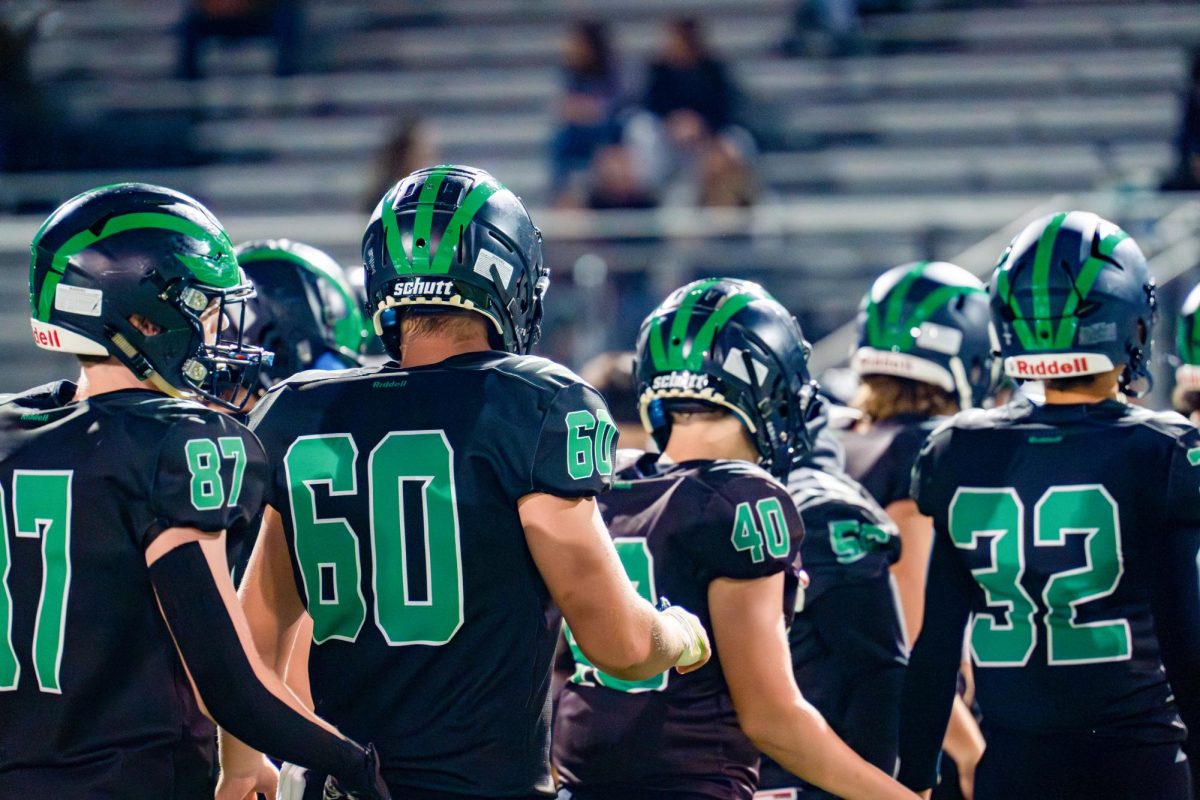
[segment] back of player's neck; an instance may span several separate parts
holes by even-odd
[[[118,362],[112,363],[106,363],[82,365],[74,400],[78,401],[112,392],[129,389],[139,389],[158,390],[149,382],[140,380],[126,367]]]
[[[673,422],[670,438],[663,453],[676,463],[697,460],[740,460],[757,463],[759,456],[740,424],[731,418],[714,422],[700,421],[685,423]],[[736,423],[731,426],[730,421]]]
[[[1067,391],[1055,390],[1047,388],[1045,392],[1045,405],[1097,404],[1109,400],[1118,400],[1118,395],[1115,389],[1110,392],[1098,392],[1071,390]]]
[[[400,361],[400,367],[419,367],[439,363],[454,356],[477,352],[483,352],[490,349],[486,338],[478,340],[474,339],[463,340],[432,336],[426,337],[412,337],[403,343]]]

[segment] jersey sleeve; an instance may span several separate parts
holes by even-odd
[[[604,399],[597,391],[585,383],[577,382],[558,390],[543,419],[534,450],[525,493],[539,492],[567,498],[596,496],[610,487],[614,470],[617,430]]]
[[[268,392],[256,405],[247,418],[247,426],[259,440],[265,454],[266,464],[263,504],[278,509],[287,504],[286,489],[282,466],[286,448],[294,438],[294,425],[289,425],[284,419],[286,401],[282,401],[288,387],[285,383]]]
[[[143,535],[142,546],[148,546],[161,531],[173,527],[189,527],[208,532],[245,528],[262,508],[266,470],[265,454],[258,440],[248,429],[229,418],[212,412],[181,418],[167,430],[160,444],[151,489],[151,506],[155,520]]]
[[[732,479],[711,494],[699,519],[704,528],[687,537],[686,543],[706,582],[720,577],[746,580],[770,576],[788,569],[799,572],[799,545],[804,529],[793,500],[783,486],[764,476],[746,476]]]
[[[947,424],[934,432],[926,441],[917,457],[911,473],[911,496],[916,503],[919,511],[926,516],[935,517],[939,509],[944,510],[947,504],[944,488],[948,485],[954,485],[954,481],[939,480],[938,473],[942,469],[952,430]]]
[[[1185,527],[1200,527],[1200,430],[1189,428],[1174,440],[1169,463],[1169,474],[1167,480],[1167,500],[1163,509],[1168,521],[1174,526]]]

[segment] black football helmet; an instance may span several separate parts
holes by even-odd
[[[519,199],[488,173],[468,166],[445,165],[416,171],[387,192],[375,210],[363,238],[363,258],[366,271],[367,311],[391,355],[398,356],[399,325],[388,325],[389,309],[467,309],[481,314],[491,323],[497,348],[516,354],[526,354],[539,338],[543,298],[550,276],[542,261],[542,238]]]
[[[817,385],[808,373],[807,360],[810,349],[795,318],[758,284],[744,280],[716,278],[693,282],[673,292],[642,324],[638,338],[636,372],[642,421],[661,449],[665,448],[671,432],[671,411],[694,410],[699,407],[722,408],[734,414],[742,422],[757,447],[763,467],[782,479],[810,445],[806,426],[818,408]]]
[[[261,367],[271,363],[271,353],[242,343],[240,324],[224,325],[214,341],[207,341],[202,316],[215,311],[221,320],[239,321],[246,301],[254,291],[238,264],[228,235],[209,211],[193,198],[163,187],[125,182],[88,191],[61,205],[46,221],[33,238],[30,277],[31,324],[35,343],[41,348],[82,355],[117,358],[142,380],[149,380],[167,394],[202,399],[229,408],[241,408],[227,398],[245,398]],[[145,334],[129,320],[136,314],[153,330]]]
[[[235,248],[236,258],[257,291],[246,310],[246,339],[274,352],[273,365],[260,371],[260,386],[266,390],[279,381],[304,370],[344,368],[358,366],[367,336],[366,322],[357,296],[340,265],[328,254],[312,246],[284,239],[246,242]]]
[[[981,406],[995,386],[998,370],[994,362],[988,300],[983,283],[961,267],[950,263],[922,261],[894,267],[877,278],[861,302],[857,322],[857,344],[851,358],[852,369],[859,375],[890,375],[933,385],[951,394],[961,409]]]
[[[1094,374],[1124,367],[1120,380],[1121,390],[1138,396],[1149,390],[1152,329],[1156,314],[1156,289],[1144,256],[1135,241],[1117,226],[1090,212],[1072,211],[1050,215],[1033,222],[1017,235],[1001,256],[990,285],[992,317],[997,327],[1006,374],[1016,379],[1037,380]]]

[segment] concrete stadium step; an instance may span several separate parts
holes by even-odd
[[[1051,95],[1119,95],[1183,88],[1187,66],[1178,48],[1111,50],[1099,54],[1067,53],[1050,56],[967,54],[916,55],[820,62],[762,59],[739,63],[734,71],[750,103],[853,103],[895,96],[913,99],[1046,96]],[[415,115],[463,108],[542,111],[559,96],[562,84],[557,74],[543,68],[512,68],[430,71],[417,74],[380,71],[276,78],[272,76],[222,76],[206,81],[84,81],[59,83],[55,89],[81,111],[195,112],[223,118],[320,116],[377,110],[381,105]]]

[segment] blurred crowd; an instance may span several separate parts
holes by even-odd
[[[562,69],[563,92],[557,103],[557,128],[550,141],[551,196],[558,207],[605,209],[636,209],[660,206],[743,207],[754,203],[760,191],[754,172],[755,140],[741,123],[738,91],[727,66],[711,48],[699,19],[685,17],[668,20],[663,29],[660,52],[644,69],[637,85],[631,85],[607,27],[596,21],[574,23],[565,40]]]

